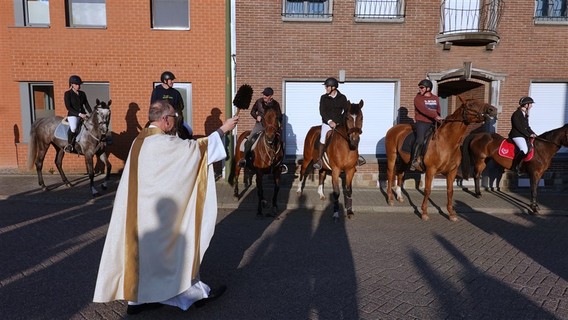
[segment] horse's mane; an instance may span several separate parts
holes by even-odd
[[[558,131],[564,129],[568,129],[568,124],[564,124],[562,127],[550,130],[543,133],[538,136],[541,138],[543,138],[548,140],[550,137],[552,135]]]

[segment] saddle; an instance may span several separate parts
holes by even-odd
[[[55,130],[54,135],[57,139],[59,139],[67,141],[68,136],[69,124],[67,120],[67,117],[66,117],[62,119],[62,120],[57,126]],[[77,136],[75,141],[79,143],[81,136],[80,134],[82,126],[78,124],[77,131]]]
[[[416,137],[415,136],[415,130],[413,125],[412,127],[412,131],[408,133],[406,137],[404,139],[402,146],[402,151],[409,153],[413,153],[413,145],[414,147]],[[427,131],[425,135],[424,144],[423,148],[422,149],[422,153],[420,156],[424,156],[432,136],[435,130],[435,126],[431,126]]]
[[[516,145],[511,138],[507,138],[502,141],[499,147],[498,152],[499,156],[510,159],[514,159],[514,156],[520,151]],[[533,158],[534,154],[534,138],[530,138],[529,151],[523,160],[525,162],[529,161]]]

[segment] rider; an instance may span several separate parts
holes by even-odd
[[[77,134],[77,129],[81,119],[86,119],[88,115],[92,110],[88,102],[85,92],[80,90],[80,87],[83,82],[78,75],[72,75],[69,79],[69,85],[70,89],[64,93],[64,102],[68,111],[67,118],[69,124],[68,137],[68,144],[64,149],[65,152],[75,152],[74,146]]]
[[[518,174],[520,171],[521,160],[527,155],[529,150],[528,147],[527,138],[536,137],[536,135],[529,125],[529,111],[532,107],[534,101],[531,97],[525,96],[519,100],[519,106],[515,112],[514,111],[511,117],[511,129],[509,133],[509,138],[511,138],[519,149],[519,152],[515,154],[515,156],[512,162],[511,170],[515,170]]]
[[[183,139],[192,139],[193,133],[192,128],[188,124],[184,122],[183,115],[184,104],[183,99],[179,91],[173,88],[175,76],[171,71],[166,71],[162,73],[160,79],[162,84],[155,87],[152,92],[150,105],[159,100],[164,100],[169,102],[173,106],[177,113],[176,122],[176,128],[179,137]]]
[[[346,96],[341,93],[338,89],[339,83],[337,79],[331,77],[326,79],[323,84],[325,87],[326,93],[321,96],[320,99],[319,109],[322,120],[320,139],[320,143],[318,146],[318,158],[314,160],[313,168],[317,170],[322,169],[322,163],[321,159],[323,155],[325,145],[326,135],[331,129],[335,129],[337,125],[340,125],[344,113],[346,112],[349,105]]]
[[[414,99],[415,113],[415,127],[416,135],[413,153],[413,157],[410,170],[412,171],[416,170],[420,170],[422,160],[421,159],[421,155],[427,130],[432,126],[432,124],[443,119],[440,115],[441,111],[439,98],[431,92],[433,85],[431,81],[427,79],[423,79],[418,83],[419,90]]]
[[[245,167],[246,163],[246,158],[252,146],[252,138],[256,134],[264,129],[263,127],[262,120],[264,117],[265,111],[270,108],[276,110],[277,112],[279,124],[281,124],[282,120],[282,113],[281,108],[279,102],[274,99],[273,98],[274,91],[271,87],[267,87],[262,91],[263,97],[257,99],[252,108],[250,114],[256,121],[254,126],[249,135],[245,139],[245,146],[244,157],[239,161],[238,165],[241,167]]]

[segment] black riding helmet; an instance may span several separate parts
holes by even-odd
[[[69,81],[69,85],[74,84],[81,85],[83,83],[81,79],[78,75],[72,75],[71,77],[70,75]]]
[[[173,80],[175,79],[175,75],[171,72],[170,71],[166,71],[161,74],[161,82],[164,83],[168,80]]]
[[[528,96],[526,96],[522,97],[519,101],[519,105],[522,106],[526,104],[530,104],[534,103],[534,100],[532,98]]]
[[[338,88],[339,84],[338,80],[332,77],[326,79],[323,85]]]
[[[432,89],[433,87],[433,85],[431,81],[427,79],[424,79],[419,82],[418,86],[422,86]]]

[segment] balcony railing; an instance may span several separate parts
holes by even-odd
[[[440,33],[437,38],[437,42],[451,42],[455,44],[470,45],[485,45],[489,43],[497,42],[499,38],[497,31],[505,0],[443,0],[441,6]]]

